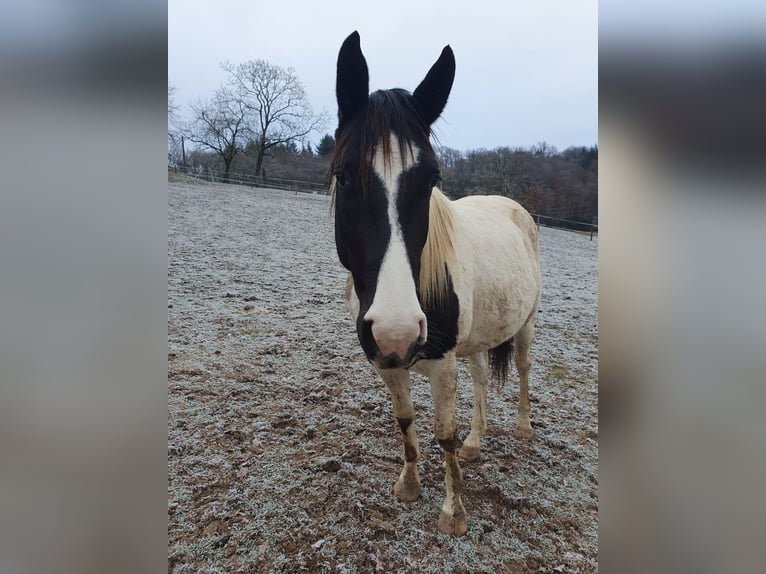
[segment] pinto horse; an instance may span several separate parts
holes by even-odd
[[[369,74],[357,31],[345,40],[338,55],[336,91],[339,121],[331,164],[336,246],[341,264],[350,271],[345,300],[353,318],[362,349],[388,387],[404,445],[404,466],[392,490],[404,502],[419,498],[418,447],[410,389],[409,369],[429,377],[434,407],[434,433],[444,453],[446,494],[438,524],[440,532],[461,536],[468,530],[461,495],[464,484],[458,460],[471,461],[479,459],[481,438],[486,430],[486,390],[490,373],[501,382],[506,377],[514,346],[520,385],[516,437],[532,438],[528,384],[535,319],[541,295],[536,225],[527,211],[514,201],[501,196],[471,196],[452,202],[439,190],[440,172],[436,155],[430,143],[431,127],[446,105],[455,75],[455,59],[448,45],[413,93],[400,89],[382,90],[369,94]],[[458,357],[468,357],[474,390],[471,430],[459,451],[455,412]]]

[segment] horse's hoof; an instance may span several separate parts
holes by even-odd
[[[401,500],[405,502],[411,502],[417,500],[420,495],[420,484],[415,481],[407,481],[397,480],[393,488],[394,494]]]
[[[466,462],[474,462],[480,458],[480,447],[464,446],[458,451],[458,457],[462,460]]]
[[[443,533],[455,536],[461,536],[467,533],[467,525],[464,511],[452,516],[444,512],[441,512],[438,523],[438,530]]]
[[[514,431],[514,436],[519,439],[526,440],[530,440],[534,437],[534,432],[532,428],[524,428],[517,426]]]

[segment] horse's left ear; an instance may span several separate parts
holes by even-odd
[[[429,71],[424,79],[415,90],[413,94],[426,125],[430,126],[441,114],[447,102],[454,79],[456,65],[452,50],[448,44],[443,50],[439,58]]]

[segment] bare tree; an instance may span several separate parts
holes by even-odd
[[[224,86],[216,91],[208,101],[199,101],[191,106],[194,117],[191,123],[182,131],[186,139],[212,151],[224,161],[224,182],[228,183],[231,165],[237,153],[241,152],[247,139],[253,135],[249,122],[249,111],[243,99],[228,86]]]
[[[176,104],[174,100],[176,89],[176,87],[168,83],[168,115],[169,123],[174,120],[178,109],[178,105]]]
[[[519,177],[523,169],[524,159],[524,155],[507,147],[499,147],[492,151],[490,157],[490,167],[492,175],[493,188],[500,194],[514,199],[518,197],[519,193]]]
[[[179,133],[178,124],[178,105],[175,101],[176,87],[168,83],[168,165],[178,165],[183,163],[183,136]]]
[[[307,135],[324,127],[328,120],[328,116],[326,112],[315,115],[309,102],[304,87],[296,75],[293,68],[285,69],[262,60],[246,61],[236,66],[228,63],[222,64],[222,68],[230,74],[230,86],[236,93],[242,104],[252,115],[252,125],[256,156],[256,175],[262,175],[263,159],[268,149],[280,145],[286,145],[304,140]]]

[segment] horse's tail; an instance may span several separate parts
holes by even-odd
[[[489,358],[490,376],[493,382],[500,387],[504,386],[508,376],[511,361],[513,354],[513,336],[512,338],[489,350]]]

